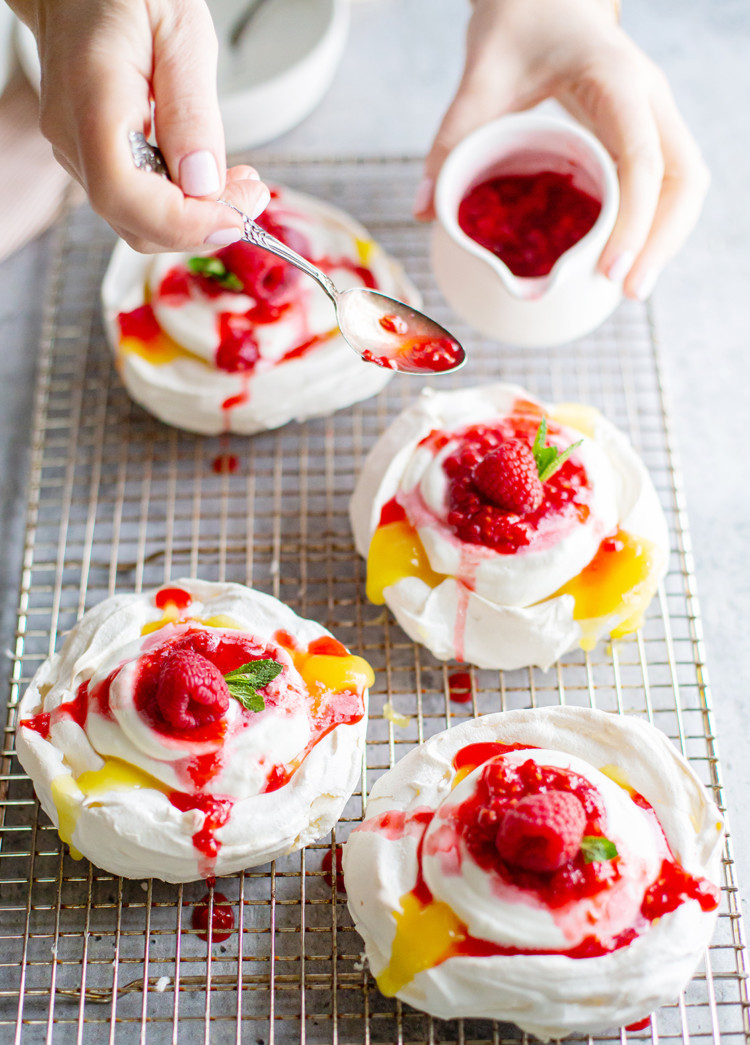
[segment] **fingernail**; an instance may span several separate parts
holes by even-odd
[[[262,186],[262,189],[254,207],[249,216],[254,219],[260,215],[265,209],[269,203],[271,198],[269,189],[265,186]]]
[[[238,241],[242,238],[243,231],[236,227],[229,227],[216,230],[207,236],[204,242],[206,245],[217,246],[225,246]]]
[[[414,201],[414,213],[417,214],[424,212],[429,206],[432,199],[434,187],[434,180],[425,176],[419,184],[416,191]]]
[[[608,279],[615,283],[622,283],[632,267],[635,257],[635,253],[630,250],[625,250],[617,256],[610,266],[607,275]]]
[[[200,197],[210,195],[219,191],[220,185],[218,167],[214,155],[208,150],[198,150],[186,156],[180,161],[179,172],[180,185],[184,193],[189,196]]]
[[[645,270],[643,274],[636,282],[633,289],[634,296],[641,301],[647,300],[654,288],[660,273],[659,269],[653,267]]]

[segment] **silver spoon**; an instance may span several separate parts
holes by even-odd
[[[244,229],[243,240],[272,253],[293,265],[317,281],[333,303],[339,328],[350,347],[366,361],[405,373],[422,374],[453,372],[464,364],[466,357],[461,345],[446,329],[416,309],[394,298],[369,288],[357,287],[339,291],[328,275],[257,224],[232,203],[220,199],[222,204],[234,210],[242,217]],[[141,132],[131,132],[129,136],[135,167],[170,177],[161,152],[149,144]]]

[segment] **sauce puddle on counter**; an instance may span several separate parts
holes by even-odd
[[[211,906],[211,894],[207,893],[193,909],[191,923],[198,936],[207,943],[220,943],[229,938],[235,928],[235,916],[231,903],[223,893],[214,891],[213,896],[213,906]]]

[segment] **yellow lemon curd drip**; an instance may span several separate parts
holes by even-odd
[[[131,336],[121,338],[119,344],[121,353],[126,354],[137,355],[153,365],[160,366],[167,364],[179,356],[183,356],[197,359],[171,339],[163,334],[151,341],[145,342],[138,338]]]
[[[162,617],[158,620],[144,624],[141,629],[141,635],[144,636],[159,630],[171,623],[177,622],[181,616],[180,611],[176,604],[172,602],[168,602],[164,607]]]
[[[194,622],[209,627],[239,630],[243,630],[243,626],[230,616],[225,614],[214,615],[207,618],[183,617],[180,610],[174,602],[167,602],[164,608],[162,616],[159,620],[147,623],[141,629],[141,635],[145,636],[159,630],[164,627],[179,620]]]
[[[372,239],[356,238],[355,245],[358,257],[363,266],[367,266],[377,249],[377,245]]]
[[[51,792],[58,816],[58,833],[63,842],[68,843],[72,857],[80,860],[83,855],[71,844],[83,799],[95,799],[109,792],[136,789],[152,789],[167,793],[170,788],[138,768],[115,758],[106,759],[101,769],[83,772],[76,780],[71,774],[63,773],[52,780]],[[101,804],[94,801],[89,805]]]
[[[217,614],[204,619],[194,618],[186,618],[189,620],[194,620],[209,627],[219,628],[223,628],[231,630],[243,630],[243,626],[233,618],[226,614]]]
[[[281,639],[280,644],[289,654],[313,701],[313,712],[317,710],[320,701],[327,693],[347,691],[352,691],[360,694],[373,685],[375,678],[373,669],[364,658],[347,653],[342,645],[342,653],[313,653],[297,648]]]
[[[419,973],[440,963],[450,957],[453,947],[467,937],[466,927],[457,917],[449,906],[437,900],[425,904],[411,891],[400,898],[400,911],[393,912],[396,923],[396,930],[389,963],[376,979],[381,993],[388,997],[394,996]]]
[[[574,619],[579,622],[582,633],[580,644],[584,650],[592,650],[607,625],[613,638],[618,638],[633,632],[642,625],[645,612],[656,591],[657,585],[657,573],[661,552],[652,542],[618,529],[614,537],[605,539],[591,562],[577,575],[559,589],[552,597],[568,594],[574,597]]]
[[[369,601],[377,605],[384,604],[384,589],[405,577],[416,576],[430,587],[435,587],[445,579],[444,575],[432,570],[423,546],[415,529],[404,519],[379,526],[373,535],[368,552],[366,593]]]
[[[387,701],[383,706],[383,717],[397,727],[404,728],[408,726],[411,721],[411,717],[401,713],[395,710],[391,701]]]
[[[594,407],[579,403],[571,402],[557,404],[550,415],[555,422],[575,429],[589,438],[594,438],[598,421],[601,416],[599,411]]]
[[[76,825],[82,797],[80,790],[72,776],[67,773],[63,773],[52,780],[51,785],[51,795],[56,808],[58,820],[58,833],[61,840],[69,846],[71,856],[75,859],[82,859],[82,854],[71,844]]]
[[[629,794],[631,795],[635,793],[628,781],[625,771],[620,767],[615,764],[607,764],[599,768],[599,772],[610,779]]]
[[[374,672],[368,662],[359,656],[349,655],[344,656],[316,654],[311,655],[302,653],[295,656],[295,664],[307,688],[314,700],[319,698],[328,692],[340,692],[346,690],[361,693],[374,683]]]

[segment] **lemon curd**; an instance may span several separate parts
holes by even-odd
[[[601,415],[598,409],[589,405],[573,402],[557,404],[550,414],[551,419],[560,424],[572,428],[577,432],[590,438],[595,438],[597,425]]]
[[[376,978],[379,989],[387,997],[393,997],[420,972],[433,967],[449,957],[454,946],[466,938],[467,930],[448,905],[440,901],[431,900],[424,904],[413,891],[403,895],[400,900],[400,911],[393,912],[396,923],[396,930],[389,963]]]
[[[186,357],[200,361],[199,357],[193,356],[166,335],[162,334],[151,342],[146,342],[134,336],[122,337],[119,342],[120,351],[124,354],[136,355],[142,358],[154,366],[164,366],[179,357]]]
[[[380,525],[373,535],[368,552],[367,567],[367,599],[377,605],[385,604],[384,589],[405,577],[416,576],[430,587],[435,587],[446,578],[432,569],[423,546],[415,529],[404,519]]]
[[[167,602],[163,608],[162,618],[146,624],[141,628],[141,636],[150,634],[180,620],[187,622],[194,622],[209,627],[236,630],[242,630],[242,625],[229,615],[224,614],[214,615],[204,619],[183,615],[180,608],[173,602]]]
[[[162,783],[138,768],[115,758],[108,758],[100,769],[82,773],[77,779],[65,771],[51,781],[51,792],[58,816],[58,833],[62,841],[68,844],[73,858],[81,859],[83,855],[71,844],[83,801],[89,799],[88,805],[97,806],[96,798],[115,791],[130,791],[136,789],[154,789],[167,793],[169,789]]]
[[[661,552],[652,542],[619,530],[615,535],[603,540],[595,556],[582,571],[559,589],[551,598],[568,594],[574,598],[573,616],[582,629],[580,644],[584,650],[592,650],[606,626],[614,639],[634,632],[642,625],[645,612],[656,591]]]
[[[303,655],[296,666],[313,699],[318,698],[326,692],[337,692],[345,690],[352,690],[360,693],[374,684],[374,672],[368,662],[362,658],[354,655],[337,656],[333,655]]]

